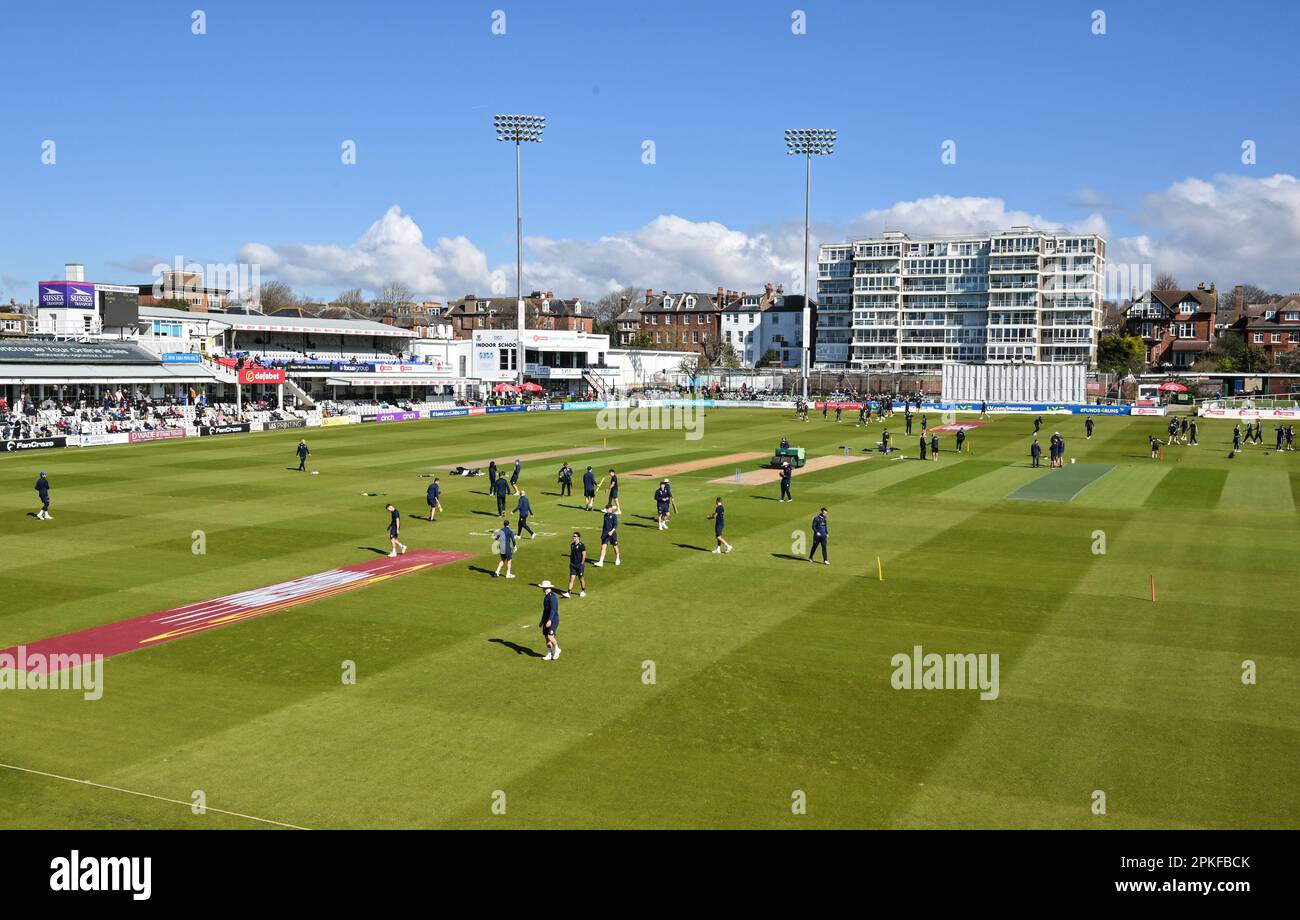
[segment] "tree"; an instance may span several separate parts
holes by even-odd
[[[1277,366],[1278,371],[1284,373],[1300,373],[1300,350],[1294,350],[1285,352],[1280,355],[1279,362]]]
[[[620,290],[608,293],[595,301],[583,304],[584,313],[594,318],[593,331],[597,334],[608,334],[612,337],[617,334],[616,319],[636,298],[637,290],[631,287],[625,287]]]
[[[168,298],[160,301],[158,306],[171,309],[184,311],[188,312],[190,307],[189,303],[183,299],[179,298]]]
[[[638,332],[630,338],[627,348],[632,349],[643,349],[641,350],[653,349],[654,345],[653,340],[649,334],[645,332]]]
[[[290,285],[282,281],[271,281],[261,286],[258,298],[261,309],[264,313],[271,313],[281,309],[296,307],[299,303],[299,298],[294,293]]]
[[[733,345],[729,342],[724,342],[719,350],[717,362],[723,368],[732,370],[740,368],[742,365],[741,357]]]
[[[1102,337],[1099,341],[1097,363],[1099,370],[1123,376],[1140,373],[1146,366],[1147,350],[1144,341],[1137,336],[1118,335]]]
[[[780,354],[776,348],[768,348],[762,355],[757,363],[757,366],[779,366],[781,362]]]
[[[402,305],[413,301],[414,295],[410,288],[400,281],[392,280],[383,285],[380,290],[378,299],[373,306],[382,314],[397,314]]]
[[[329,303],[331,307],[341,308],[364,314],[368,312],[368,305],[360,288],[350,288],[342,292]]]
[[[1161,272],[1156,278],[1152,286],[1152,290],[1157,291],[1165,291],[1182,290],[1181,286],[1178,281],[1171,273],[1165,272]]]

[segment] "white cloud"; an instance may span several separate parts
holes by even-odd
[[[299,286],[344,288],[358,286],[374,292],[388,282],[401,282],[420,295],[459,296],[465,293],[504,293],[507,289],[506,275],[500,270],[489,269],[485,253],[463,236],[439,238],[433,247],[426,244],[420,227],[395,204],[351,245],[315,244],[285,244],[274,246],[263,243],[250,243],[240,248],[239,261],[260,264],[263,280],[274,278]]]
[[[769,280],[796,291],[802,268],[802,221],[792,219],[774,224],[765,232],[740,230],[715,221],[694,221],[675,215],[660,215],[641,227],[592,239],[525,238],[525,289],[550,289],[561,295],[593,298],[625,286],[709,291],[718,285],[739,290],[757,290]],[[1287,174],[1260,179],[1221,175],[1212,180],[1188,179],[1146,198],[1133,218],[1148,232],[1111,240],[1108,262],[1151,264],[1154,273],[1170,271],[1186,284],[1214,280],[1224,287],[1242,280],[1285,291],[1300,289],[1300,263],[1292,256],[1300,247],[1300,182]],[[431,246],[414,220],[394,205],[351,245],[249,243],[240,250],[240,261],[260,263],[263,280],[280,279],[295,285],[328,290],[359,286],[373,292],[389,281],[401,281],[419,295],[447,299],[470,293],[508,293],[513,290],[514,262],[491,265],[485,251],[464,236],[440,237]],[[814,266],[818,243],[899,229],[915,237],[1001,231],[1017,225],[1110,235],[1107,221],[1096,211],[1076,221],[1061,221],[1007,206],[1003,198],[935,195],[865,212],[844,226],[814,226],[811,251]],[[1099,192],[1083,199],[1100,203]]]
[[[1044,230],[1067,229],[1071,231],[1106,234],[1106,222],[1100,215],[1092,214],[1080,222],[1065,223],[1020,210],[1009,210],[1002,198],[967,196],[959,197],[937,195],[926,198],[897,202],[886,209],[868,211],[852,222],[847,230],[850,237],[882,234],[887,231],[900,230],[914,237],[933,235],[954,235],[999,232],[1014,226],[1029,226]]]
[[[1222,289],[1236,283],[1250,283],[1281,292],[1300,291],[1300,264],[1294,256],[1300,248],[1300,180],[1285,173],[1257,179],[1234,175],[1219,175],[1209,181],[1190,177],[1144,199],[1135,217],[1138,224],[1149,231],[1113,241],[1108,256],[1111,263],[1151,264],[1153,273],[1170,272],[1187,287],[1201,281],[1215,281]]]

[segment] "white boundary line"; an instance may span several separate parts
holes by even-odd
[[[97,783],[89,780],[78,779],[8,764],[0,763],[0,768],[46,777],[151,799],[192,808],[194,803],[176,800],[160,796]],[[204,805],[204,810],[226,815],[297,830],[308,830],[308,828]]]

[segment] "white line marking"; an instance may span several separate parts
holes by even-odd
[[[193,803],[97,783],[89,780],[78,779],[8,764],[0,763],[0,767],[16,771],[65,781],[93,787],[147,798],[192,808]],[[292,829],[308,830],[308,828],[208,806],[204,806],[204,810]]]

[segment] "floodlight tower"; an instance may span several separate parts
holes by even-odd
[[[494,125],[498,141],[515,143],[515,155],[517,247],[516,283],[517,305],[517,356],[516,381],[520,386],[524,381],[524,355],[525,310],[522,292],[522,223],[521,200],[521,146],[523,142],[541,142],[546,120],[540,116],[513,114],[499,114],[494,116]]]
[[[811,361],[810,294],[808,283],[811,175],[811,156],[833,154],[837,133],[835,129],[793,129],[784,131],[788,155],[804,155],[806,167],[803,284],[802,341],[801,358],[802,395],[805,402],[808,397],[809,377]]]

